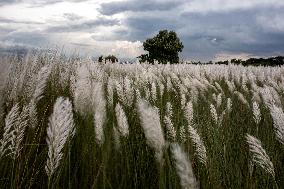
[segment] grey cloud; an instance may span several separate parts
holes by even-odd
[[[36,7],[47,6],[45,5],[50,5],[63,2],[69,2],[78,3],[86,1],[89,1],[87,0],[32,0],[32,6]]]
[[[63,17],[71,21],[79,20],[83,18],[83,17],[78,15],[74,13],[65,13],[64,12]]]
[[[154,11],[156,10],[161,11],[165,11],[170,10],[179,6],[184,2],[183,0],[169,1],[145,0],[132,0],[128,1],[124,0],[125,1],[119,1],[115,2],[105,3],[102,4],[100,9],[99,10],[101,14],[106,15],[111,15],[123,12],[130,11],[138,12],[145,11]]]
[[[15,20],[7,18],[0,17],[0,23],[5,23],[20,24],[44,24],[41,22],[30,21],[24,20]]]
[[[16,2],[20,2],[23,0],[1,0],[0,5],[1,6],[9,4],[18,3]]]
[[[75,2],[80,2],[89,1],[87,0],[1,0],[0,5],[1,6],[12,4],[19,3],[23,2],[31,4],[30,5],[30,7],[39,7],[47,5],[59,3],[64,2],[72,2],[77,3]]]
[[[224,52],[239,53],[247,53],[255,55],[271,55],[279,53],[284,53],[284,33],[278,30],[272,30],[270,26],[269,30],[265,27],[269,23],[260,23],[258,17],[260,15],[272,12],[278,16],[282,11],[281,7],[277,8],[273,7],[257,7],[253,9],[237,10],[226,12],[211,12],[206,14],[194,12],[185,12],[179,16],[178,14],[167,17],[160,15],[150,15],[146,17],[138,16],[130,16],[125,19],[123,23],[129,28],[127,34],[123,34],[122,37],[127,37],[128,40],[139,40],[143,41],[157,34],[159,30],[164,29],[172,30],[176,31],[178,35],[181,39],[185,47],[182,55],[185,57],[196,58],[202,60],[208,60],[213,58],[216,54]]]
[[[91,47],[92,45],[82,43],[78,43],[72,42],[73,43],[69,43],[76,46],[85,47]]]
[[[99,26],[109,26],[120,25],[119,20],[115,19],[101,18],[99,18],[95,20],[82,21],[75,23],[68,24],[61,26],[54,26],[47,29],[47,32],[72,32],[89,30]]]
[[[10,43],[23,45],[30,46],[39,47],[41,46],[49,43],[49,40],[47,34],[40,31],[32,31],[28,32],[12,32],[7,35],[3,38],[2,39],[3,42],[8,42]]]

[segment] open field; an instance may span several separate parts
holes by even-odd
[[[165,65],[134,64],[130,65],[114,64],[99,64],[87,59],[70,58],[56,54],[30,54],[22,60],[11,57],[1,57],[0,62],[0,175],[0,188],[179,188],[284,188],[284,67],[248,67],[232,65],[193,65],[189,64]]]

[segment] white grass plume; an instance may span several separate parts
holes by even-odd
[[[42,96],[44,91],[47,84],[48,79],[51,72],[51,66],[49,65],[47,66],[42,67],[38,74],[36,85],[36,86],[33,96],[33,100],[34,98],[36,103],[37,102],[44,96]]]
[[[166,105],[166,113],[165,111],[166,116],[167,116],[171,119],[172,119],[173,113],[173,109],[172,111],[173,108],[171,103],[169,102],[167,102]]]
[[[186,104],[186,98],[185,94],[181,94],[181,108],[184,109]]]
[[[257,125],[260,123],[261,119],[261,114],[260,110],[259,105],[257,102],[253,102],[253,116],[254,120]]]
[[[227,98],[227,104],[226,109],[228,113],[231,113],[232,109],[232,102],[231,98]]]
[[[157,99],[157,90],[155,82],[154,81],[151,85],[151,92],[152,100],[155,102]]]
[[[15,126],[15,141],[14,146],[10,146],[13,148],[11,150],[12,154],[12,158],[17,158],[20,154],[20,152],[22,148],[22,143],[24,138],[24,134],[26,129],[28,125],[29,113],[29,108],[28,106],[24,106],[21,113],[20,113],[18,121],[16,125]]]
[[[147,142],[148,145],[155,150],[157,160],[161,163],[163,155],[163,150],[165,146],[165,141],[163,133],[160,122],[159,113],[157,109],[151,106],[148,102],[144,100],[140,100],[137,105],[138,109],[139,116],[140,118],[141,124],[143,128]]]
[[[46,141],[48,145],[48,157],[47,162],[45,168],[47,174],[50,179],[51,177],[57,169],[63,156],[63,150],[65,143],[73,137],[75,133],[75,130],[72,109],[72,105],[68,98],[64,99],[63,97],[59,97],[56,101],[55,103],[53,112],[49,119],[49,125],[47,129],[47,136]]]
[[[217,123],[218,125],[218,116],[217,111],[214,105],[212,104],[210,104],[210,110],[211,116],[213,119],[216,125]]]
[[[243,94],[238,91],[234,91],[234,93],[238,98],[241,103],[247,106],[249,106],[249,104],[247,100],[246,99]]]
[[[29,109],[29,118],[30,126],[31,128],[35,128],[38,124],[37,111],[36,103],[34,99],[32,99],[28,105]]]
[[[179,132],[179,138],[181,143],[184,143],[186,140],[187,139],[186,132],[184,125],[182,125],[181,127],[180,125]]]
[[[107,99],[108,105],[109,107],[113,107],[113,97],[114,93],[113,95],[114,91],[113,83],[112,79],[109,79],[107,85]]]
[[[192,168],[191,163],[188,159],[185,153],[182,149],[179,144],[175,143],[172,143],[170,147],[173,157],[176,170],[178,175],[180,179],[180,183],[182,188],[185,189],[193,189],[198,188],[198,185]]]
[[[176,131],[171,120],[169,116],[165,115],[164,119],[164,123],[166,128],[168,139],[171,141],[176,141]]]
[[[197,131],[193,127],[189,125],[188,128],[189,136],[195,147],[196,148],[197,156],[199,160],[202,164],[206,165],[207,159],[207,155],[205,146],[202,140]]]
[[[124,80],[123,85],[124,93],[122,99],[123,97],[123,103],[129,107],[132,106],[134,99],[134,91],[132,86],[132,82],[130,81],[133,81],[127,78],[129,77],[125,77]]]
[[[275,106],[277,105],[272,105],[270,109],[270,111],[273,121],[274,128],[277,139],[283,146],[284,144],[284,114],[282,108]]]
[[[94,114],[94,125],[95,129],[96,141],[99,145],[102,145],[103,144],[105,139],[104,132],[104,124],[106,120],[106,101],[104,97],[104,93],[103,86],[101,82],[97,82],[95,85],[94,90],[93,102]]]
[[[217,108],[221,108],[220,107],[222,103],[222,93],[219,93],[217,97],[216,102]]]
[[[192,101],[191,101],[187,102],[187,103],[184,110],[184,114],[186,118],[189,125],[191,125],[193,121],[194,112],[193,108],[193,104]]]
[[[259,166],[266,172],[274,177],[275,177],[274,167],[270,159],[265,150],[262,146],[261,141],[254,137],[248,134],[246,136],[246,140],[249,146],[249,150],[252,155],[252,161],[258,166]]]
[[[15,141],[16,137],[15,134],[15,130],[16,124],[18,124],[19,117],[20,115],[19,104],[15,104],[12,108],[8,114],[5,119],[5,124],[3,136],[1,140],[0,141],[1,146],[0,147],[0,158],[4,156],[8,150],[12,148],[11,146],[15,146]]]
[[[118,125],[118,129],[121,135],[124,136],[128,136],[129,132],[129,127],[128,123],[127,118],[124,111],[122,107],[118,102],[115,108],[115,112],[117,120]]]

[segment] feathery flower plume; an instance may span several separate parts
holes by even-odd
[[[179,130],[179,134],[180,142],[183,143],[186,141],[186,131],[184,126],[182,125]]]
[[[192,101],[195,103],[197,103],[199,94],[199,89],[198,91],[197,87],[193,86],[190,91]]]
[[[116,86],[116,92],[120,101],[122,102],[126,101],[124,100],[124,96],[123,85],[121,83],[116,80],[115,82]]]
[[[127,136],[129,133],[129,129],[128,131],[129,126],[128,123],[127,118],[124,111],[122,107],[118,102],[115,108],[115,111],[118,125],[118,129],[121,135],[123,136]]]
[[[228,80],[225,81],[227,85],[230,92],[233,93],[234,92],[236,87],[235,86],[233,82],[232,80],[232,82]]]
[[[191,163],[188,159],[185,153],[182,149],[179,144],[176,143],[172,143],[170,148],[173,155],[174,162],[177,173],[180,179],[180,183],[182,188],[185,189],[193,189],[198,188],[198,185],[192,168]]]
[[[17,123],[18,125],[18,121],[20,113],[19,108],[19,104],[15,104],[12,108],[8,114],[5,119],[5,125],[4,130],[3,137],[0,141],[1,146],[0,147],[0,158],[4,156],[9,148],[10,150],[11,148],[11,146],[15,146],[15,128]]]
[[[170,77],[167,77],[166,87],[168,92],[172,90],[173,88],[173,87]]]
[[[153,82],[152,81],[151,88],[151,92],[153,101],[156,101],[157,99],[157,93],[156,84]]]
[[[51,177],[57,169],[63,156],[63,149],[66,142],[72,138],[75,134],[75,127],[73,117],[72,109],[72,105],[68,98],[64,99],[63,97],[59,97],[56,101],[55,103],[53,112],[49,119],[49,125],[47,129],[47,136],[46,141],[48,145],[48,157],[47,162],[45,168],[47,174],[50,179]]]
[[[218,82],[215,82],[215,85],[220,92],[223,93],[223,89],[222,88]]]
[[[34,98],[36,103],[44,96],[42,96],[44,91],[47,84],[48,79],[51,72],[51,66],[49,65],[47,66],[42,67],[38,74],[36,85],[36,86],[33,96],[33,100]]]
[[[227,105],[226,109],[228,113],[231,113],[232,109],[232,100],[229,98],[227,98]]]
[[[162,162],[163,152],[163,150],[165,146],[165,141],[163,133],[160,122],[159,113],[157,109],[151,106],[148,102],[144,100],[140,100],[138,103],[138,111],[141,123],[142,126],[147,140],[147,144],[155,150],[157,161]]]
[[[259,166],[266,172],[274,177],[275,177],[274,167],[269,157],[266,152],[262,146],[261,141],[254,137],[248,134],[247,133],[246,138],[247,142],[249,146],[250,153],[252,154],[252,160],[255,164]]]
[[[253,102],[253,116],[255,117],[253,117],[256,124],[258,125],[260,123],[261,119],[261,114],[260,110],[259,105],[257,102]]]
[[[171,103],[169,102],[167,102],[166,105],[166,110],[165,114],[171,119],[172,119],[173,113],[172,108],[173,108]]]
[[[162,97],[164,93],[164,88],[165,90],[164,84],[160,82],[159,86],[160,92],[160,97]]]
[[[192,101],[191,101],[187,102],[187,103],[184,110],[184,114],[186,118],[189,125],[191,125],[193,121],[193,116],[194,114],[193,109],[193,105]]]
[[[77,68],[77,74],[76,81],[74,89],[74,102],[75,110],[79,112],[83,115],[85,115],[88,113],[92,112],[92,103],[91,98],[92,96],[91,91],[92,93],[91,77],[90,70],[87,65],[83,65]]]
[[[218,116],[217,111],[214,105],[212,104],[210,104],[210,112],[213,119],[216,125],[217,123],[218,125]]]
[[[217,101],[217,97],[215,93],[212,94],[212,98],[216,103]]]
[[[113,83],[112,79],[109,79],[107,85],[107,93],[108,95],[107,96],[108,106],[111,107],[113,106]]]
[[[105,122],[106,118],[106,101],[104,97],[104,93],[103,86],[101,82],[98,82],[93,85],[95,86],[93,90],[94,90],[93,102],[94,112],[94,122],[95,130],[96,140],[99,145],[102,145],[104,142],[104,130],[103,126]]]
[[[176,132],[171,120],[169,116],[166,115],[164,118],[164,122],[166,127],[167,135],[170,141],[176,141]]]
[[[284,114],[282,108],[278,107],[275,105],[273,105],[272,107],[271,105],[270,112],[273,119],[273,123],[275,131],[276,136],[279,142],[283,145],[284,145]]]
[[[193,127],[189,125],[189,127],[188,125],[189,136],[193,143],[196,149],[197,154],[199,161],[205,165],[206,165],[207,160],[206,149],[204,144],[201,138],[198,133]]]
[[[218,94],[216,101],[217,108],[219,108],[221,106],[222,102],[222,93]]]
[[[131,85],[131,80],[127,78],[129,77],[125,77],[123,84],[124,92],[123,99],[123,103],[129,107],[133,104],[134,96],[134,91]]]
[[[181,97],[181,108],[184,109],[186,104],[186,98],[185,94],[182,94]]]
[[[234,93],[238,98],[244,105],[249,106],[249,103],[248,102],[243,95],[243,94],[238,91],[234,91]]]
[[[136,101],[139,101],[141,98],[141,94],[139,90],[140,89],[135,89],[136,99]]]
[[[14,158],[14,159],[18,157],[22,148],[22,142],[24,138],[24,133],[28,125],[29,109],[29,107],[28,106],[24,106],[21,113],[20,113],[18,121],[16,125],[15,126],[15,130],[14,135],[15,133],[15,139],[14,146],[11,146],[12,158]]]
[[[34,99],[32,99],[28,105],[29,109],[29,114],[30,126],[31,128],[35,128],[38,124],[37,111],[36,104]]]

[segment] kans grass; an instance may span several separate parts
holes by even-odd
[[[245,67],[238,65],[202,65],[180,64],[176,65],[140,64],[102,64],[74,56],[67,57],[57,53],[32,53],[22,58],[7,56],[1,58],[0,103],[0,188],[219,188],[284,188],[284,67]]]

